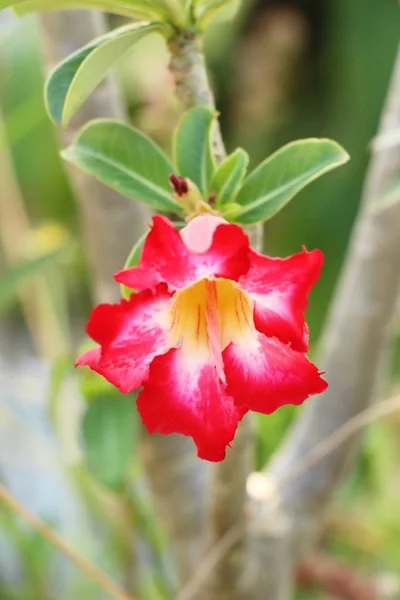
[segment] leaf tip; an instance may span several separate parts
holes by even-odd
[[[340,143],[336,141],[329,138],[316,138],[316,141],[320,142],[324,142],[328,144],[333,148],[334,148],[337,155],[337,164],[343,164],[349,161],[351,157],[350,155]]]
[[[60,155],[62,159],[66,160],[68,162],[74,162],[72,157],[73,153],[73,146],[68,146],[60,151]]]

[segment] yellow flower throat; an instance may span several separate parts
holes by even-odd
[[[171,347],[181,347],[184,353],[190,355],[211,351],[212,356],[220,377],[224,380],[221,352],[232,342],[237,343],[254,330],[253,313],[253,303],[247,293],[240,289],[237,283],[230,280],[222,279],[203,279],[194,284],[176,292],[172,300],[169,313],[170,319],[170,340]]]

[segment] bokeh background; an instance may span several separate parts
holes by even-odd
[[[0,476],[17,497],[128,588],[140,587],[140,598],[154,600],[171,597],[175,579],[166,534],[154,513],[151,498],[140,477],[141,467],[135,448],[136,417],[131,403],[91,374],[73,374],[73,357],[84,338],[83,329],[92,302],[77,205],[59,152],[57,132],[47,117],[43,101],[44,72],[40,29],[35,15],[21,19],[0,21],[0,221]],[[340,142],[351,155],[351,162],[310,185],[266,227],[266,252],[284,256],[305,246],[322,248],[326,256],[322,279],[312,294],[308,315],[312,342],[315,349],[346,248],[360,199],[369,155],[392,68],[400,31],[400,11],[396,0],[246,0],[241,15],[233,24],[216,25],[207,33],[206,52],[228,150],[242,145],[250,154],[253,166],[282,144],[300,137],[330,137]],[[395,586],[400,580],[400,413],[367,428],[360,457],[329,514],[320,544],[324,551],[366,574],[380,577]],[[0,506],[0,600],[97,600],[108,596],[6,508]],[[154,36],[140,43],[118,70],[132,122],[168,149],[173,128],[179,115],[167,66],[168,58],[164,45]],[[287,406],[270,417],[258,417],[255,468],[260,468],[278,445],[294,411]],[[299,598],[326,598],[328,592],[299,587]],[[387,386],[387,396],[397,390],[398,362],[394,351],[392,380]],[[44,332],[50,348],[60,348],[54,357],[35,342]],[[111,397],[119,410],[109,411]],[[121,21],[110,17],[110,27]]]

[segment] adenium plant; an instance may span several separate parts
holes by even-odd
[[[285,259],[265,257],[250,247],[247,237],[240,227],[213,215],[197,216],[179,233],[169,219],[156,215],[144,245],[139,264],[116,274],[116,280],[140,292],[117,304],[102,304],[93,310],[86,331],[100,345],[80,356],[76,364],[88,366],[102,375],[124,393],[142,388],[136,401],[143,421],[150,432],[179,433],[192,436],[201,458],[216,461],[224,459],[226,446],[233,440],[238,422],[250,410],[269,414],[285,403],[299,404],[310,395],[323,391],[327,386],[317,369],[304,355],[308,347],[308,332],[304,317],[308,293],[319,276],[322,260],[321,251],[303,252]]]
[[[217,115],[212,106],[197,106],[185,112],[174,134],[171,156],[167,156],[150,138],[131,126],[111,120],[93,120],[79,132],[73,144],[63,152],[64,158],[128,197],[148,204],[155,212],[150,228],[133,248],[124,269],[115,275],[125,297],[117,304],[103,304],[93,309],[86,331],[98,345],[79,356],[76,364],[89,366],[125,393],[138,390],[137,407],[149,432],[180,433],[193,437],[201,458],[220,462],[234,437],[238,423],[249,410],[268,414],[285,404],[299,404],[311,395],[322,392],[327,385],[316,367],[304,356],[308,349],[308,331],[304,316],[309,292],[319,276],[323,260],[320,250],[304,251],[287,258],[269,258],[250,246],[244,227],[267,221],[282,209],[300,190],[320,175],[347,161],[349,156],[336,142],[326,139],[297,140],[276,151],[248,175],[249,156],[241,147],[217,163],[213,149]],[[49,115],[64,127],[112,66],[125,57],[137,41],[151,32],[164,36],[173,54],[198,41],[204,28],[216,17],[235,13],[240,0],[0,0],[0,8],[12,5],[21,13],[31,10],[75,7],[98,8],[145,22],[133,22],[95,40],[65,59],[49,76],[46,87],[46,99]]]

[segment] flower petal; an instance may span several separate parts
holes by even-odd
[[[248,292],[254,302],[254,321],[257,329],[268,336],[278,338],[285,343],[290,343],[293,349],[304,352],[308,349],[308,328],[305,322],[304,315],[310,290],[319,278],[323,262],[323,255],[320,250],[306,251],[296,254],[284,259],[267,257],[251,250],[249,271],[239,279],[240,286]]]
[[[75,366],[89,366],[93,370],[97,372],[100,366],[101,354],[101,348],[99,346],[90,349],[79,356],[75,362]]]
[[[206,214],[197,217],[189,222],[180,232],[180,234],[186,246],[191,252],[198,253],[206,252],[212,244],[214,234],[217,227],[221,224],[228,224],[228,222],[220,217]]]
[[[111,383],[119,388],[120,374],[114,372],[114,365],[112,361],[106,362],[102,364],[101,355],[101,347],[98,346],[89,350],[78,357],[75,363],[75,366],[87,366],[95,372],[101,375]]]
[[[150,369],[150,374],[136,402],[143,421],[150,433],[159,432],[163,434],[178,433],[191,436],[196,444],[199,457],[211,461],[219,461],[224,459],[227,445],[233,440],[238,423],[247,411],[244,407],[236,406],[232,398],[227,395],[208,356],[185,356],[180,349],[172,349],[167,354],[155,358]]]
[[[271,413],[281,406],[288,404],[300,404],[311,395],[323,392],[327,387],[327,383],[322,379],[316,366],[308,360],[304,354],[293,350],[290,346],[284,344],[276,338],[269,338],[255,331],[253,336],[248,336],[240,345],[232,344],[225,349],[223,355],[227,384],[227,393],[233,395],[238,405],[245,406],[250,410],[267,414]]]
[[[155,295],[148,291],[134,295],[128,300],[123,300],[118,304],[103,304],[96,307],[92,312],[87,328],[87,333],[101,346],[85,353],[77,359],[76,365],[86,365],[102,375],[124,393],[137,389],[148,375],[149,366],[154,357],[165,352],[169,349],[167,341],[168,321],[164,317],[171,295],[165,291],[164,286],[160,286]]]
[[[115,275],[116,281],[136,290],[152,289],[159,283],[166,282],[170,291],[181,289],[206,276],[226,277],[234,280],[247,271],[249,265],[248,252],[248,239],[240,227],[230,224],[218,223],[213,234],[212,242],[205,252],[199,253],[193,252],[185,244],[180,234],[169,220],[156,214],[153,218],[153,226],[145,241],[141,259],[138,266],[120,272]]]

